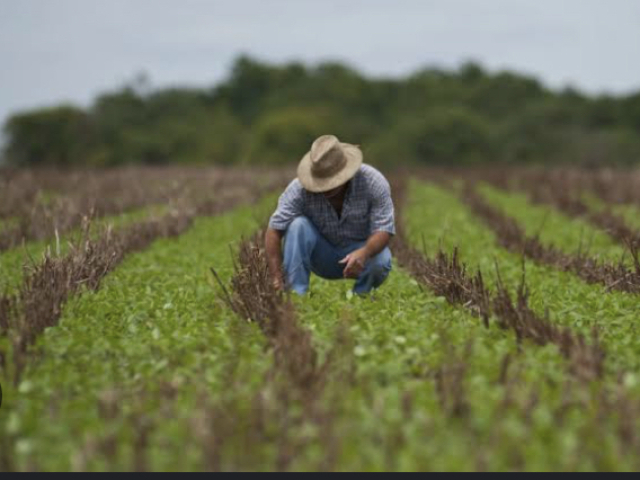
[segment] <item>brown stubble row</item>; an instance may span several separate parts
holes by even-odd
[[[322,452],[317,469],[324,471],[336,469],[341,442],[336,427],[340,399],[353,380],[354,363],[352,342],[344,325],[338,327],[332,347],[321,362],[310,332],[302,326],[290,296],[275,289],[268,269],[263,242],[264,232],[259,232],[253,238],[242,241],[239,250],[230,293],[213,268],[213,273],[219,281],[221,297],[227,306],[236,313],[244,328],[251,323],[257,324],[268,344],[268,348],[273,357],[273,364],[253,402],[261,407],[252,409],[248,427],[250,431],[264,432],[266,425],[274,425],[277,432],[275,469],[282,471],[290,469],[294,460],[315,444],[321,448]],[[230,418],[236,417],[228,404],[224,416],[214,402],[208,417],[218,419],[226,417],[228,430],[224,435],[227,442],[233,442],[233,436],[247,435],[238,431]],[[253,442],[257,451],[275,439],[253,434]],[[306,425],[312,426],[317,433],[311,436],[300,435]],[[208,465],[209,469],[217,470],[222,465]],[[233,449],[226,449],[231,456],[237,455]]]
[[[520,188],[528,192],[534,202],[551,205],[570,217],[575,218],[583,218],[596,227],[606,232],[617,241],[623,245],[637,250],[640,245],[640,232],[628,225],[624,218],[612,212],[609,207],[601,211],[592,211],[580,198],[580,191],[585,189],[585,185],[573,185],[570,179],[560,176],[548,175],[540,181],[532,182],[519,182]],[[603,190],[599,190],[601,196],[608,199],[612,195],[604,195]]]
[[[99,217],[119,214],[156,204],[175,205],[180,193],[184,189],[189,176],[178,170],[174,171],[147,169],[123,169],[106,171],[85,171],[67,172],[55,170],[28,170],[0,175],[0,217],[11,219],[9,224],[0,229],[0,252],[17,246],[26,241],[45,240],[79,227],[85,217]]]
[[[35,265],[25,279],[17,295],[4,301],[12,305],[13,314],[9,320],[9,329],[12,345],[12,362],[14,381],[18,382],[29,358],[29,346],[48,328],[56,325],[62,313],[62,308],[67,299],[83,289],[97,290],[105,276],[110,272],[130,253],[143,250],[157,238],[177,236],[187,230],[191,224],[191,218],[185,214],[166,215],[160,219],[138,223],[119,231],[107,229],[99,234],[96,239],[91,239],[88,226],[85,230],[84,239],[76,244],[68,255],[61,257],[56,257],[46,254],[42,262]]]
[[[237,374],[237,363],[231,362],[225,366],[229,396],[222,400],[203,389],[196,410],[190,412],[194,442],[202,451],[204,468],[211,471],[264,469],[259,453],[261,447],[275,444],[277,453],[276,469],[286,470],[295,466],[294,460],[310,445],[310,439],[298,436],[305,424],[317,425],[323,453],[318,470],[334,469],[343,443],[334,423],[340,407],[338,401],[319,408],[318,398],[336,391],[343,395],[354,382],[351,368],[336,371],[338,364],[353,365],[351,341],[343,331],[336,340],[332,359],[320,363],[310,334],[301,330],[295,311],[288,298],[274,291],[269,279],[260,236],[241,245],[231,291],[220,288],[225,302],[238,313],[239,321],[231,323],[236,343],[245,342],[245,328],[253,328],[248,320],[260,327],[274,356],[273,367],[251,400],[250,410],[239,410],[234,392],[245,380]],[[126,414],[133,431],[134,448],[131,468],[140,471],[148,470],[151,438],[158,423],[175,418],[175,398],[181,394],[175,386],[160,385],[161,416],[152,418],[144,409],[144,398],[150,392],[106,392],[100,399],[99,416],[106,424]],[[449,352],[444,363],[431,374],[445,414],[455,418],[453,426],[464,425],[457,420],[471,415],[466,388],[468,360],[474,351],[471,342],[460,349],[447,338],[442,338]],[[424,275],[457,304],[468,306],[481,315],[488,297],[483,282],[468,274],[456,254],[455,260],[442,254],[435,274]],[[497,382],[505,388],[502,405],[506,409],[518,409],[524,418],[531,419],[540,399],[537,385],[525,386],[518,364],[511,355],[500,360],[501,372]],[[637,408],[626,395],[597,393],[598,418],[609,418],[613,412],[620,414],[619,435],[631,453],[639,444],[634,430]],[[113,465],[118,461],[117,437],[106,435],[88,439],[84,449],[76,456],[74,465],[77,470],[86,470],[97,457]],[[567,377],[564,402],[553,414],[560,430],[574,409],[588,408],[584,391],[576,389],[575,384],[583,385],[584,374],[577,372]],[[477,468],[484,471],[491,462],[492,449],[502,446],[499,425],[490,436],[483,435],[469,422],[469,443],[478,442]],[[388,437],[384,454],[393,459],[406,440],[401,432],[390,427]],[[405,422],[422,422],[414,415],[421,407],[409,392],[403,395],[402,414]],[[514,454],[511,469],[524,468],[527,460]],[[424,425],[425,436],[436,437],[440,432],[431,428],[427,420]],[[120,406],[137,402],[134,413],[125,414]],[[300,345],[301,352],[284,348],[293,341]],[[580,454],[597,456],[597,452],[581,449]],[[524,388],[530,388],[530,395],[525,398],[519,392]],[[290,365],[297,359],[308,363],[304,366]],[[415,252],[411,260],[417,263],[421,253]],[[309,406],[300,403],[311,397]],[[509,297],[509,305],[518,307]],[[289,358],[278,359],[281,354]],[[281,312],[282,307],[290,313]]]
[[[226,305],[237,313],[238,320],[231,323],[232,335],[239,348],[247,339],[246,330],[256,324],[263,333],[274,359],[272,366],[249,402],[250,409],[240,409],[234,391],[241,391],[245,380],[238,372],[239,357],[225,365],[225,397],[202,390],[196,410],[189,412],[194,446],[202,451],[203,468],[210,471],[266,469],[275,451],[275,470],[290,470],[315,439],[322,452],[316,470],[336,469],[343,444],[336,422],[341,414],[339,398],[335,397],[322,407],[319,398],[335,394],[341,396],[343,401],[349,388],[365,386],[365,379],[354,377],[353,342],[341,329],[328,360],[320,363],[310,334],[302,329],[289,298],[275,291],[270,281],[260,235],[241,244],[231,291],[220,281],[220,294]],[[478,470],[490,469],[493,453],[504,447],[498,424],[490,435],[481,434],[473,424],[467,387],[468,360],[473,354],[473,342],[457,347],[444,331],[442,338],[447,355],[441,366],[428,372],[440,401],[444,414],[452,418],[453,425],[468,429],[468,442],[478,442],[475,463]],[[633,428],[638,417],[638,408],[622,390],[586,395],[582,386],[588,387],[584,373],[576,372],[567,376],[562,402],[552,413],[559,429],[570,419],[573,411],[597,405],[596,419],[603,422],[619,414],[618,435],[628,454],[633,454],[638,445],[638,437]],[[422,272],[427,288],[438,287],[438,292],[457,304],[465,305],[480,314],[490,297],[479,278],[467,274],[464,265],[441,254],[434,272]],[[505,388],[499,408],[518,411],[525,423],[531,423],[541,399],[538,385],[527,385],[516,357],[509,355],[497,360],[501,366],[497,383]],[[147,471],[151,435],[163,418],[174,418],[177,389],[168,384],[160,388],[161,416],[152,418],[141,407],[128,419],[135,436],[132,469]],[[101,458],[114,465],[118,461],[117,438],[107,436],[90,439],[76,459],[75,469],[86,470],[92,459]],[[402,415],[405,422],[421,422],[425,437],[434,438],[443,432],[434,429],[430,421],[419,420],[415,413],[423,407],[410,392],[402,394]],[[401,431],[390,425],[384,441],[380,438],[381,454],[389,458],[389,469],[397,468],[397,455],[407,440]],[[124,414],[118,406],[132,403],[123,392],[106,392],[100,400],[100,416],[106,423]],[[424,259],[419,252],[396,244],[394,251],[400,262],[408,253],[412,272],[420,267]],[[587,440],[593,433],[589,424],[579,439],[578,454],[598,457],[599,452],[590,450]],[[526,467],[526,459],[515,444],[509,468],[521,469]],[[300,436],[300,432],[313,432],[304,425],[314,425],[319,431]],[[146,392],[138,392],[132,399],[134,403],[144,397]],[[524,307],[509,300],[519,313]]]
[[[520,187],[525,187],[542,192],[549,190],[542,196],[554,196],[559,195],[566,198],[570,194],[579,199],[580,194],[588,192],[594,194],[604,202],[610,204],[631,204],[640,205],[640,170],[623,170],[571,168],[558,168],[556,169],[518,169],[506,170],[502,175],[508,177]]]
[[[151,437],[159,431],[163,421],[178,418],[186,422],[191,430],[190,446],[200,452],[201,470],[213,472],[228,471],[291,470],[307,451],[320,447],[322,453],[316,457],[316,470],[327,471],[336,469],[341,446],[341,440],[334,421],[338,413],[339,397],[353,380],[353,346],[345,328],[338,328],[334,344],[322,362],[315,347],[311,333],[302,326],[290,297],[275,290],[269,277],[261,232],[239,244],[230,289],[212,267],[220,302],[235,314],[228,327],[233,346],[230,356],[221,359],[223,389],[214,392],[204,387],[195,387],[197,399],[195,409],[182,413],[177,402],[181,393],[172,383],[162,383],[154,394],[146,391],[132,392],[115,389],[107,390],[98,398],[100,419],[106,423],[125,418],[133,434],[133,444],[130,468],[136,471],[150,470]],[[85,471],[96,460],[106,461],[111,467],[122,463],[118,450],[118,437],[114,434],[102,434],[87,439],[75,457],[74,470]],[[250,391],[245,387],[253,382],[242,367],[248,342],[256,340],[251,331],[257,326],[266,342],[265,354],[273,359],[265,374]],[[145,402],[151,398],[161,407],[151,414],[144,409]],[[131,413],[126,417],[121,405],[130,405]],[[206,380],[192,382],[206,384]]]
[[[400,236],[395,240],[394,251],[399,264],[410,272],[415,279],[439,296],[443,296],[450,303],[468,308],[480,317],[488,328],[491,319],[495,317],[498,327],[513,332],[521,345],[528,341],[540,346],[555,344],[569,363],[569,370],[579,379],[589,381],[601,378],[604,372],[605,354],[594,331],[591,342],[567,328],[562,328],[552,323],[549,318],[537,315],[528,305],[529,292],[524,282],[518,287],[515,299],[503,283],[499,283],[496,293],[492,294],[485,285],[481,271],[470,275],[465,264],[460,263],[457,251],[450,255],[442,251],[438,252],[434,258],[425,258],[422,253],[407,244],[404,237]]]
[[[207,210],[207,205],[219,203],[216,197],[231,188],[241,188],[247,184],[254,184],[257,177],[268,183],[283,177],[284,171],[247,172],[237,169],[168,167],[164,168],[148,168],[138,167],[102,171],[98,170],[76,171],[23,171],[0,174],[0,218],[10,218],[10,223],[0,229],[0,252],[18,246],[26,241],[45,240],[79,227],[85,217],[98,218],[111,215],[117,215],[155,205],[178,209],[199,208]]]
[[[240,246],[236,271],[232,281],[233,295],[226,298],[229,307],[244,319],[257,323],[272,348],[276,367],[286,375],[292,385],[308,399],[314,398],[326,378],[326,365],[319,365],[318,355],[314,348],[310,332],[301,327],[296,317],[296,312],[291,299],[279,293],[273,285],[268,268],[264,249],[262,243],[262,231],[252,239],[244,241]]]
[[[16,387],[21,380],[26,367],[40,355],[33,345],[45,329],[58,325],[64,304],[71,296],[79,294],[84,290],[97,290],[105,276],[115,268],[127,254],[144,249],[157,238],[175,236],[185,231],[192,224],[189,215],[177,214],[135,224],[116,231],[108,228],[96,235],[90,235],[88,223],[83,229],[83,239],[74,244],[67,255],[58,258],[47,252],[41,262],[32,266],[17,294],[6,294],[0,298],[0,335],[6,349],[0,348],[0,371],[2,378],[13,382]],[[16,468],[11,455],[0,457],[0,471],[11,471]],[[6,452],[15,452],[15,438],[7,434],[1,442]]]
[[[615,205],[623,204],[634,205],[640,205],[640,169],[598,169],[562,167],[557,168],[539,167],[486,166],[477,168],[439,169],[428,169],[428,175],[435,173],[437,177],[462,178],[479,181],[486,181],[500,188],[511,190],[515,189],[549,191],[543,195],[571,195],[578,199],[582,193],[590,193],[608,204]]]
[[[634,262],[633,268],[628,267],[622,260],[617,263],[612,263],[589,256],[587,252],[579,252],[575,254],[566,253],[551,245],[542,244],[538,236],[529,236],[515,219],[508,216],[498,209],[490,205],[477,191],[472,183],[467,183],[461,196],[473,213],[487,225],[495,234],[497,242],[504,248],[512,252],[533,260],[538,263],[574,274],[590,284],[600,284],[605,286],[607,291],[620,291],[635,294],[640,294],[640,272],[639,245],[633,242],[627,242],[630,255]]]
[[[494,318],[500,328],[515,332],[520,349],[533,345],[555,344],[567,361],[560,404],[553,411],[554,421],[560,433],[574,410],[586,410],[594,412],[593,421],[583,425],[584,433],[577,447],[581,455],[588,455],[597,460],[601,452],[592,450],[588,440],[614,422],[620,458],[634,458],[640,443],[636,430],[640,415],[640,408],[625,383],[623,372],[613,372],[605,378],[606,353],[594,329],[591,341],[567,328],[552,324],[548,312],[545,317],[539,317],[528,305],[529,292],[524,277],[517,287],[515,299],[509,292],[509,288],[499,279],[496,292],[492,294],[486,287],[481,271],[471,275],[465,264],[461,262],[457,250],[450,255],[442,251],[430,259],[409,244],[404,234],[401,218],[405,194],[403,181],[395,185],[399,217],[399,234],[394,241],[394,254],[400,266],[406,269],[418,282],[453,305],[466,307],[480,317],[487,327]],[[451,416],[466,420],[472,415],[466,385],[469,368],[468,360],[473,354],[473,340],[454,348],[444,331],[444,338],[449,346],[447,360],[435,371],[434,380],[444,410]],[[541,403],[543,395],[539,385],[525,383],[522,365],[517,362],[518,354],[512,353],[496,360],[500,365],[498,384],[505,388],[500,405],[504,412],[513,411],[527,424],[532,422],[535,410]],[[484,448],[479,448],[476,460],[477,470],[484,470],[491,460],[488,456],[494,447],[500,448],[500,426],[496,425],[495,433],[482,439]],[[526,459],[514,448],[511,469],[526,468]],[[469,434],[472,438],[476,433],[470,420]],[[592,389],[594,382],[603,388]],[[528,388],[529,394],[522,395]]]
[[[62,313],[62,308],[67,299],[85,289],[97,290],[105,276],[115,268],[128,254],[143,250],[158,238],[166,238],[179,235],[187,230],[196,216],[215,215],[248,201],[255,201],[276,186],[283,184],[283,179],[274,177],[273,181],[260,184],[244,175],[235,174],[221,180],[226,186],[213,197],[203,195],[208,200],[199,205],[177,209],[161,217],[142,221],[117,229],[102,226],[97,233],[92,231],[91,221],[85,218],[81,238],[73,243],[68,254],[59,257],[48,250],[41,260],[27,266],[24,280],[17,293],[6,293],[0,296],[0,334],[9,341],[10,351],[0,351],[0,363],[6,379],[8,375],[15,383],[19,382],[21,375],[31,356],[38,354],[29,348],[46,328],[56,325]]]
[[[72,211],[73,207],[86,213],[93,209],[99,215],[115,214],[156,203],[164,203],[179,196],[182,191],[195,181],[202,177],[217,178],[225,175],[224,170],[175,167],[156,168],[146,167],[127,167],[123,168],[104,170],[25,169],[19,170],[0,170],[0,218],[15,217],[29,219],[38,208],[45,210],[48,202],[52,214],[58,209]],[[46,196],[52,197],[47,203]]]
[[[298,391],[306,403],[303,416],[293,423],[299,430],[305,421],[318,422],[317,426],[326,429],[320,443],[326,454],[323,468],[333,466],[340,447],[340,439],[332,426],[339,412],[338,402],[318,415],[315,410],[332,385],[343,391],[351,386],[362,388],[367,386],[365,379],[347,375],[337,382],[331,363],[339,357],[332,352],[325,363],[318,365],[310,334],[300,330],[295,319],[295,310],[288,297],[276,291],[272,285],[259,236],[242,244],[230,294],[220,282],[223,301],[242,318],[257,323],[267,339],[274,356],[274,369],[265,386],[275,378],[285,378],[286,382],[278,385],[275,406],[264,408],[264,393],[257,395],[263,407],[254,409],[256,414],[254,431],[261,431],[260,426],[269,421],[263,418],[265,411],[284,410],[280,415],[289,416],[292,405],[290,396]],[[515,332],[522,347],[525,340],[541,345],[556,344],[569,361],[571,378],[585,385],[603,376],[604,352],[595,338],[593,344],[567,330],[556,327],[547,319],[539,318],[528,306],[524,286],[519,292],[517,302],[513,301],[503,285],[494,297],[485,286],[481,273],[470,275],[456,253],[451,257],[442,251],[431,261],[407,245],[401,234],[394,244],[394,253],[400,264],[411,272],[417,280],[453,304],[469,308],[481,317],[488,327],[491,318],[497,317],[499,326]],[[432,380],[444,414],[452,418],[466,418],[470,412],[465,385],[468,368],[467,361],[473,354],[473,342],[469,342],[460,350],[443,331],[442,341],[448,353],[443,364],[425,373]],[[515,406],[523,410],[523,415],[530,416],[536,406],[535,391],[525,405],[512,394],[521,378],[511,366],[513,358],[508,357],[502,360],[503,366],[499,382],[505,386],[504,407]],[[218,442],[207,451],[220,451],[223,436],[228,440],[239,433],[232,429],[220,431],[221,418],[237,418],[231,413],[234,409],[228,406],[223,416],[218,408],[207,417],[218,420]],[[402,411],[406,422],[414,421],[419,405],[415,404],[412,394],[404,393]],[[299,454],[304,450],[305,443],[291,443],[285,435],[278,437],[278,450]],[[354,365],[348,338],[338,336],[337,346],[342,355],[349,359],[346,363]],[[402,449],[403,435],[390,429],[388,436],[397,439],[393,448]],[[289,467],[288,455],[279,455],[278,469]],[[393,450],[384,450],[393,466]],[[479,455],[477,462],[480,469],[487,459]],[[254,442],[264,441],[253,436]]]
[[[259,326],[274,357],[273,366],[251,400],[251,410],[240,411],[232,392],[244,381],[237,374],[234,362],[226,366],[229,397],[221,401],[204,391],[192,418],[194,437],[201,451],[205,468],[211,471],[260,468],[260,449],[269,444],[276,445],[276,470],[286,470],[295,466],[295,457],[302,455],[312,439],[296,437],[304,424],[318,426],[323,459],[318,470],[334,469],[342,444],[335,425],[340,403],[321,409],[319,399],[335,389],[344,392],[352,385],[362,387],[365,380],[343,372],[341,378],[334,370],[341,359],[353,367],[351,339],[340,335],[335,343],[338,350],[333,359],[320,363],[310,334],[302,329],[290,299],[275,291],[270,282],[260,235],[241,244],[231,291],[221,282],[220,292],[225,303],[236,312],[240,321],[232,323],[237,343],[246,341],[242,332],[254,323]],[[455,304],[469,307],[487,322],[494,318],[506,328],[514,331],[525,349],[524,340],[543,345],[553,341],[570,360],[562,402],[552,413],[559,430],[575,410],[597,406],[597,421],[619,417],[617,435],[630,455],[638,448],[638,438],[632,426],[637,425],[638,409],[621,384],[593,395],[585,395],[591,380],[601,378],[603,351],[596,341],[590,344],[568,330],[555,330],[548,320],[537,317],[528,307],[526,287],[521,286],[514,302],[504,286],[500,286],[496,295],[490,295],[480,274],[471,276],[456,254],[451,257],[441,251],[432,262],[405,244],[393,247],[397,258],[425,285]],[[468,360],[473,355],[473,342],[458,347],[443,333],[442,340],[448,353],[442,365],[428,372],[446,415],[454,418],[455,426],[473,414],[469,406],[467,386]],[[538,385],[527,385],[520,370],[522,366],[512,354],[496,360],[501,366],[497,382],[505,388],[500,408],[517,411],[526,422],[531,422],[542,397]],[[480,435],[470,421],[468,425],[469,442],[478,441],[477,468],[484,471],[491,463],[492,451],[502,447],[499,424],[490,436]],[[416,422],[416,410],[421,408],[411,393],[404,393],[402,404],[404,422]],[[402,432],[389,428],[386,438],[393,439],[383,453],[393,459],[405,441]],[[597,457],[599,452],[590,450],[586,441],[595,431],[585,428],[585,435],[580,437],[579,454]],[[146,469],[145,448],[136,448],[135,469]],[[526,460],[515,448],[510,468],[525,468]],[[113,442],[94,441],[89,450],[103,448],[115,455]],[[143,429],[136,447],[147,445],[148,429]],[[431,429],[428,422],[424,425],[425,435],[436,437],[440,432]],[[177,391],[167,388],[166,403],[170,404]],[[523,389],[529,389],[529,395],[522,395]],[[112,405],[124,403],[112,400]]]
[[[307,421],[325,429],[320,443],[325,453],[322,468],[334,467],[337,453],[340,449],[340,437],[336,434],[334,425],[339,414],[339,402],[317,414],[318,402],[335,387],[343,392],[350,387],[370,388],[366,379],[351,374],[336,378],[333,363],[342,355],[353,371],[352,345],[348,337],[338,335],[336,343],[339,354],[330,353],[327,361],[319,366],[310,333],[301,330],[295,319],[295,310],[289,298],[273,289],[261,244],[262,234],[249,241],[245,241],[240,248],[231,294],[220,281],[220,290],[225,303],[242,318],[257,323],[267,339],[274,356],[274,371],[265,381],[265,390],[274,378],[285,378],[285,382],[277,385],[274,405],[264,407],[264,391],[258,393],[256,403],[262,406],[254,409],[256,417],[250,424],[251,431],[262,431],[264,424],[274,420],[264,419],[265,411],[282,418],[291,415],[291,395],[297,392],[305,403],[304,414],[293,423],[298,430]],[[401,235],[394,245],[394,253],[400,264],[437,295],[445,297],[450,303],[467,307],[479,315],[488,327],[490,319],[496,316],[502,328],[514,330],[521,344],[527,339],[541,345],[554,342],[570,361],[572,377],[585,384],[602,377],[604,354],[597,341],[590,345],[581,337],[553,326],[548,319],[540,319],[528,308],[525,295],[521,289],[517,303],[513,303],[504,286],[494,298],[485,286],[481,274],[470,275],[456,253],[451,257],[441,251],[432,262],[408,246]],[[443,364],[424,373],[432,380],[444,414],[452,418],[466,418],[470,413],[466,387],[467,363],[473,352],[473,342],[468,342],[461,350],[443,331],[441,337],[447,355]],[[231,413],[234,409],[228,404],[224,414],[217,408],[205,418],[217,420],[217,442],[206,451],[221,451],[221,444],[239,433],[231,427],[240,420]],[[503,360],[502,372],[499,380],[506,388],[504,402],[505,407],[521,402],[512,393],[521,379],[511,366],[512,360],[509,356]],[[290,452],[279,456],[278,470],[290,467],[290,455],[302,453],[306,444],[288,441],[286,434],[277,437],[279,452]],[[415,421],[417,411],[421,408],[410,393],[403,393],[402,412],[406,422]],[[390,429],[387,433],[389,438],[396,438],[392,449],[385,449],[383,454],[389,457],[389,464],[393,469],[395,452],[400,451],[404,439],[401,432]],[[536,404],[533,392],[532,398],[519,407],[529,417]],[[220,425],[225,417],[231,423],[225,431]],[[477,462],[480,470],[486,459],[479,455]],[[252,442],[266,441],[253,435]],[[209,467],[220,467],[220,462]]]
[[[258,178],[242,172],[232,172],[219,180],[219,189],[212,192],[207,189],[193,191],[200,203],[176,209],[160,218],[146,220],[116,230],[103,226],[97,234],[91,232],[91,222],[86,218],[81,238],[71,246],[69,253],[61,257],[54,256],[50,251],[46,252],[42,260],[29,266],[22,285],[17,293],[0,295],[0,374],[15,385],[19,383],[25,368],[41,354],[33,345],[46,328],[56,325],[60,318],[64,304],[71,296],[79,294],[85,289],[98,289],[102,281],[128,254],[143,250],[157,239],[175,236],[187,230],[196,216],[216,215],[244,203],[256,201],[265,194],[284,184],[287,178],[281,172]],[[134,398],[115,389],[106,392],[100,400],[102,418],[107,420],[121,414],[116,403],[126,397],[133,406],[138,405],[128,419],[133,428],[134,438],[134,456],[131,467],[135,470],[146,470],[149,438],[154,422],[144,410],[144,400],[150,398],[146,391],[135,392]],[[118,450],[115,435],[97,438],[89,438],[74,459],[75,468],[82,471],[86,462],[98,455],[108,460],[114,460]],[[16,467],[10,452],[15,452],[15,437],[5,434],[0,440],[4,454],[0,454],[0,471],[13,471]],[[163,386],[163,400],[167,400],[164,410],[168,412],[171,398],[177,394],[169,384]],[[205,178],[197,187],[211,186]],[[29,465],[27,469],[38,470],[38,465]]]
[[[464,171],[461,176],[473,182],[484,181],[506,191],[522,191],[528,194],[533,202],[553,206],[571,218],[581,218],[607,233],[625,247],[640,247],[640,231],[628,225],[625,219],[613,212],[611,207],[617,204],[631,204],[640,205],[640,175],[636,172],[616,172],[607,170],[595,171],[571,169],[542,170],[538,169],[488,169],[479,171]],[[581,199],[585,192],[599,197],[606,205],[601,211],[594,211]]]
[[[581,335],[553,324],[548,317],[541,317],[529,307],[529,293],[524,274],[513,299],[508,286],[499,278],[495,294],[486,286],[482,272],[478,270],[475,274],[470,273],[466,265],[460,261],[457,248],[450,254],[441,250],[432,258],[426,258],[420,251],[409,245],[403,231],[401,216],[405,193],[403,183],[398,183],[395,188],[399,202],[400,233],[395,240],[394,252],[400,265],[405,268],[422,284],[426,286],[438,296],[446,298],[449,303],[466,307],[470,309],[481,318],[486,327],[490,327],[490,318],[495,318],[499,327],[503,329],[513,331],[519,343],[529,341],[541,346],[555,344],[569,363],[569,370],[579,379],[589,381],[601,378],[604,373],[605,354],[599,342],[597,331],[593,331],[592,339],[590,343]],[[507,236],[513,237],[520,229],[515,223],[507,222]],[[523,246],[520,242],[518,253],[522,253]]]

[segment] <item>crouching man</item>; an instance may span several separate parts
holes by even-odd
[[[364,294],[381,287],[392,269],[391,253],[388,247],[391,237],[395,235],[394,210],[389,183],[379,171],[363,163],[363,154],[357,146],[339,142],[335,136],[327,135],[317,139],[298,167],[298,178],[291,183],[280,198],[276,212],[271,217],[265,240],[267,258],[274,285],[279,289],[290,289],[301,296],[309,290],[311,272],[325,279],[355,279],[354,294]]]

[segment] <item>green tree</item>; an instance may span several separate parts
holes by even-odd
[[[326,108],[295,108],[295,107],[272,112],[266,115],[260,120],[252,130],[246,151],[243,157],[247,163],[275,165],[273,164],[292,164],[300,160],[309,149],[313,141],[318,137],[324,134],[334,133],[339,134],[336,130],[336,125],[340,120],[336,113]]]
[[[469,110],[461,107],[445,108],[441,107],[426,112],[421,116],[409,116],[404,118],[393,128],[366,149],[375,164],[391,166],[406,163],[422,163],[444,165],[469,165],[493,160],[495,147],[493,129],[491,123]]]
[[[622,97],[609,95],[591,98],[572,88],[552,92],[534,78],[511,72],[492,73],[472,61],[453,71],[430,67],[400,79],[368,78],[347,65],[329,61],[311,67],[296,62],[275,66],[245,56],[237,59],[228,78],[213,89],[153,89],[148,78],[142,74],[123,88],[99,96],[89,110],[67,106],[21,113],[10,118],[4,128],[7,137],[6,160],[12,165],[117,165],[131,163],[224,163],[244,162],[274,164],[296,162],[317,136],[331,132],[345,141],[362,145],[368,161],[396,166],[404,161],[453,165],[495,161],[539,163],[572,162],[633,162],[640,125],[640,92]]]
[[[10,118],[5,126],[5,133],[8,139],[5,155],[10,164],[21,166],[54,165],[65,166],[79,164],[84,162],[94,140],[93,126],[89,117],[84,111],[72,106],[63,106],[52,108],[44,109],[16,115]]]

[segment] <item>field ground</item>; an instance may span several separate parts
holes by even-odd
[[[0,412],[0,471],[52,470],[368,470],[499,470],[638,470],[640,442],[640,261],[640,186],[637,174],[591,171],[422,171],[392,178],[400,232],[393,246],[396,267],[385,286],[367,298],[350,295],[350,283],[313,280],[311,295],[298,299],[277,294],[269,281],[259,233],[291,173],[271,171],[251,176],[232,170],[139,170],[133,172],[82,172],[67,176],[24,171],[0,173],[0,313],[0,379],[4,395]]]

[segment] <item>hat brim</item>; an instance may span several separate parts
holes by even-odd
[[[345,184],[355,176],[363,164],[363,153],[357,146],[344,143],[340,143],[347,161],[344,168],[333,176],[325,178],[318,178],[313,176],[311,169],[312,165],[311,158],[311,152],[308,152],[301,161],[298,168],[298,178],[304,188],[308,191],[315,193],[321,193],[329,191],[339,187]]]

